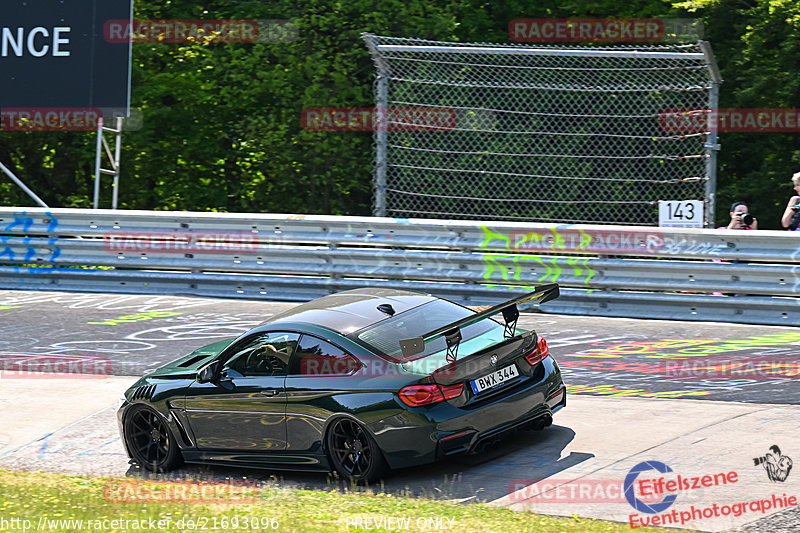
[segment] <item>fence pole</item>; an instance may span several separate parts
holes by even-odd
[[[717,153],[721,147],[718,142],[718,133],[719,119],[711,121],[717,127],[712,127],[704,147],[707,155],[706,165],[708,181],[706,183],[706,205],[705,226],[711,228],[715,227],[716,180],[717,164]],[[709,41],[700,41],[699,44],[709,69],[712,85],[709,94],[709,109],[713,115],[718,113],[719,99],[719,86],[723,81],[710,45]]]
[[[385,75],[379,75],[377,82],[377,111],[376,116],[379,120],[375,124],[376,128],[376,151],[375,204],[374,215],[378,217],[386,217],[386,212],[387,157],[387,143],[388,139],[387,130],[388,123],[386,114],[388,106],[388,81]]]
[[[101,172],[101,155],[103,135],[103,118],[101,115],[98,119],[97,138],[95,167],[94,193],[93,208],[98,210],[99,204],[100,180]]]

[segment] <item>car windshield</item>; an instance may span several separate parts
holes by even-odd
[[[356,332],[355,336],[361,341],[398,362],[409,361],[447,350],[446,342],[443,335],[425,342],[425,351],[410,357],[402,356],[399,340],[418,337],[474,314],[472,310],[445,300],[434,300],[399,314]],[[461,328],[462,342],[470,340],[499,328],[502,332],[502,325],[489,318]]]

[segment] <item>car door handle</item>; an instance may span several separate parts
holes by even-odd
[[[258,393],[260,396],[273,397],[278,395],[279,394],[279,390],[275,389],[265,389],[267,390],[263,390]]]

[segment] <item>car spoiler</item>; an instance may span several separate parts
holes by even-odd
[[[442,335],[446,338],[447,350],[447,359],[454,361],[457,355],[458,345],[462,338],[460,330],[462,328],[502,312],[505,323],[504,337],[509,338],[514,336],[519,312],[518,305],[533,302],[539,304],[555,299],[559,296],[559,286],[554,283],[535,288],[532,292],[515,297],[507,301],[422,335],[422,336],[399,340],[401,351],[404,357],[410,357],[424,351],[425,342]]]

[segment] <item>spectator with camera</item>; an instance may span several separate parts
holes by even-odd
[[[790,231],[797,231],[800,224],[800,172],[793,174],[791,180],[795,193],[795,195],[788,202],[781,220],[782,226]]]
[[[728,226],[722,226],[717,229],[751,230],[758,230],[758,222],[753,216],[748,213],[748,208],[745,202],[735,202],[731,207],[730,216],[731,220]]]

